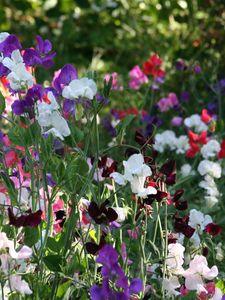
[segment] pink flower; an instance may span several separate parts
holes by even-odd
[[[157,104],[159,108],[160,111],[163,112],[167,111],[172,108],[178,104],[178,100],[176,94],[174,93],[169,93],[169,95],[167,97],[160,99],[158,103]]]
[[[7,152],[5,155],[5,161],[6,167],[11,167],[17,162],[18,158],[16,152],[12,150],[12,151]]]
[[[29,287],[28,283],[26,281],[22,280],[21,276],[17,275],[11,275],[9,278],[10,284],[10,288],[11,286],[12,291],[16,291],[21,293],[23,294],[27,294],[29,295],[33,293]]]
[[[138,65],[137,65],[132,68],[132,69],[129,73],[130,78],[131,76],[131,80],[129,82],[129,86],[131,89],[138,90],[142,84],[143,84],[148,82],[148,78],[143,72]]]
[[[176,116],[172,118],[171,123],[173,126],[180,126],[183,122],[183,118],[178,116]]]
[[[123,90],[123,86],[119,84],[118,79],[118,73],[116,72],[111,73],[113,74],[106,74],[104,77],[105,81],[108,83],[109,83],[111,76],[112,78],[112,89],[117,90]]]

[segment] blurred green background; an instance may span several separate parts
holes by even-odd
[[[69,62],[74,64],[79,69],[95,69],[102,73],[117,71],[125,75],[135,64],[142,65],[143,61],[149,57],[150,53],[155,52],[161,56],[168,68],[179,58],[200,63],[201,67],[208,72],[212,73],[212,69],[216,71],[219,78],[223,77],[225,66],[224,56],[225,52],[224,42],[225,32],[225,1],[219,0],[114,0],[0,0],[0,30],[16,34],[20,39],[24,47],[34,46],[34,37],[38,34],[52,41],[54,49],[57,53],[54,69],[58,69],[64,64]],[[44,74],[48,77],[48,71]]]

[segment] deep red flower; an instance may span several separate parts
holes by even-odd
[[[200,148],[197,144],[193,142],[189,142],[190,147],[186,152],[185,156],[189,158],[193,158],[200,150]]]
[[[33,213],[29,209],[26,213],[26,215],[22,215],[18,217],[15,216],[11,208],[8,208],[9,224],[12,225],[13,225],[18,228],[20,227],[24,227],[28,226],[33,227],[37,227],[41,222],[42,210],[39,210]]]
[[[221,225],[220,227],[219,225],[212,223],[210,223],[206,225],[205,230],[207,233],[213,236],[219,235],[222,231]]]
[[[224,139],[221,143],[221,149],[218,154],[218,158],[220,159],[225,158],[225,141]]]
[[[107,203],[108,205],[107,201],[106,201],[99,206],[93,201],[92,201],[89,206],[88,208],[88,212],[91,218],[98,224],[108,224],[111,222],[115,221],[118,217],[118,215],[115,210],[109,207],[106,207]]]
[[[153,75],[155,77],[164,77],[165,73],[166,72],[162,69],[160,67],[162,63],[162,61],[157,54],[153,54],[148,60],[144,62],[143,67],[143,72],[147,75]]]
[[[176,213],[174,216],[175,221],[174,226],[174,230],[178,233],[182,233],[188,238],[190,238],[194,233],[195,231],[196,230],[189,225],[188,226],[189,216],[179,217]]]

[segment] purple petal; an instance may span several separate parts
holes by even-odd
[[[6,57],[10,57],[12,52],[17,49],[21,49],[22,47],[19,41],[15,35],[10,35],[1,43],[0,44],[0,52],[2,52],[5,58]]]
[[[42,58],[41,65],[42,63],[42,66],[48,69],[48,68],[52,67],[53,63],[54,65],[53,58],[56,54],[57,53],[53,53],[46,56],[47,57]]]
[[[36,48],[38,52],[43,53],[44,47],[44,42],[41,36],[37,35],[39,36],[36,36],[36,41],[37,43]]]
[[[13,114],[20,115],[24,113],[25,104],[24,101],[19,100],[15,100],[11,106],[12,110],[15,113]]]
[[[74,112],[75,106],[75,105],[74,101],[67,99],[66,99],[63,104],[63,111],[67,113],[70,112]]]
[[[49,40],[45,40],[44,42],[43,53],[47,54],[48,53],[52,50],[52,45],[50,41]]]
[[[61,92],[64,85],[68,85],[71,81],[78,78],[78,75],[76,70],[72,65],[68,64],[66,64],[61,70],[58,76],[54,79],[53,84],[53,85],[58,92]]]
[[[25,49],[23,56],[23,59],[26,65],[29,66],[33,66],[39,64],[41,64],[42,61],[37,51],[33,49],[29,48],[30,49]]]
[[[133,294],[139,294],[143,289],[143,284],[141,279],[137,278],[136,278],[134,279],[133,279],[130,285],[129,290],[130,295]]]

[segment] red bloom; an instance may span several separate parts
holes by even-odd
[[[212,118],[209,114],[207,110],[208,109],[203,109],[201,115],[201,120],[205,123],[207,124],[208,123],[212,120]]]
[[[223,140],[221,144],[221,149],[218,154],[218,158],[220,159],[225,158],[225,140]]]
[[[144,62],[143,67],[143,72],[147,75],[153,75],[155,77],[163,77],[165,75],[165,71],[164,70],[160,68],[160,66],[162,63],[162,61],[157,54],[153,54],[148,60]]]
[[[219,235],[222,231],[221,225],[220,227],[219,225],[212,223],[210,223],[206,225],[205,230],[207,233],[213,236]]]
[[[193,158],[200,150],[200,144],[202,145],[207,143],[207,131],[204,131],[198,135],[190,130],[188,131],[189,143],[190,147],[186,152],[186,157]]]
[[[186,157],[192,158],[199,152],[200,148],[197,144],[193,142],[189,142],[190,147],[186,152]]]

